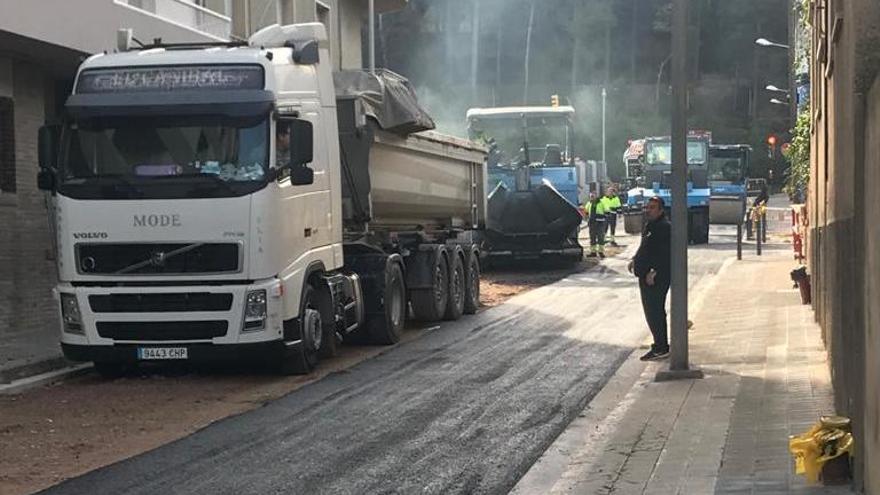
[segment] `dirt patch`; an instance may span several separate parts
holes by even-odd
[[[561,265],[550,262],[535,262],[509,263],[484,272],[481,281],[481,305],[491,307],[501,304],[512,297],[523,292],[558,281],[572,274],[587,270],[597,265],[601,261],[596,258],[586,257],[579,262],[571,265]],[[608,246],[605,255],[609,257],[618,255],[625,248]]]
[[[349,368],[362,361],[386,351],[392,347],[344,347],[339,357],[323,361],[317,371],[305,376],[285,377],[238,368],[211,369],[169,368],[146,370],[137,375],[113,380],[105,380],[93,374],[13,395],[0,396],[0,494],[9,495],[33,493],[67,479],[155,448],[188,435],[221,419],[253,409],[334,372]],[[404,342],[418,338],[428,328],[418,328],[406,332]]]

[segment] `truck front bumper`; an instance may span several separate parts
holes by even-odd
[[[268,360],[283,351],[284,315],[280,284],[276,278],[240,285],[121,286],[81,286],[64,283],[57,285],[56,293],[64,296],[68,304],[75,298],[80,320],[73,328],[61,317],[61,344],[65,357],[75,361],[137,361],[140,348],[187,348],[187,361],[248,360]],[[265,317],[255,326],[244,317],[249,293],[265,291]]]

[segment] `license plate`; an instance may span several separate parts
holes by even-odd
[[[185,347],[142,347],[138,349],[138,359],[143,360],[179,360],[188,358],[188,349]]]

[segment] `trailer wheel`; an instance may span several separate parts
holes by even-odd
[[[464,310],[465,300],[465,294],[467,282],[462,258],[455,253],[451,253],[452,262],[449,266],[448,291],[447,303],[444,315],[444,319],[449,320],[458,320],[462,315]]]
[[[476,252],[471,251],[468,256],[468,264],[466,272],[467,283],[465,285],[465,291],[464,306],[463,310],[465,314],[475,314],[479,308],[480,302],[480,263]]]
[[[298,324],[298,331],[290,331],[285,327],[284,344],[278,365],[279,371],[283,375],[306,374],[310,372],[317,366],[323,338],[323,327],[321,314],[317,305],[315,289],[310,285],[306,285],[302,293],[300,317],[291,321]]]
[[[401,265],[390,258],[385,267],[383,299],[384,310],[382,314],[372,316],[367,323],[369,339],[375,344],[388,345],[396,343],[400,340],[404,328],[406,313],[406,290]]]
[[[431,289],[410,290],[410,298],[416,319],[429,322],[438,321],[442,319],[445,313],[448,299],[448,264],[446,258],[442,253],[438,252],[435,256],[424,258],[432,262],[431,270],[432,280]]]

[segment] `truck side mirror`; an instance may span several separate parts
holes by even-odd
[[[38,135],[38,162],[41,169],[55,169],[57,165],[57,152],[61,126],[58,124],[48,124],[40,127]]]
[[[48,191],[55,191],[55,175],[53,171],[48,169],[40,169],[37,175],[37,186],[39,190]]]
[[[313,126],[311,122],[299,119],[292,119],[287,121],[289,123],[290,137],[290,162],[291,166],[304,165],[311,163],[313,160]]]
[[[48,124],[40,127],[38,134],[38,163],[40,167],[37,177],[37,185],[38,189],[46,191],[54,191],[56,185],[54,168],[55,169],[57,165],[59,139],[61,127],[59,124]]]
[[[274,172],[279,175],[281,169],[286,168],[290,170],[290,180],[292,185],[308,185],[314,183],[314,171],[306,165],[313,161],[313,141],[314,137],[312,123],[305,120],[293,118],[283,118],[278,120],[279,136],[287,135],[288,151],[287,163]]]
[[[290,174],[290,180],[292,185],[309,185],[314,183],[314,173],[312,169],[304,165],[300,165],[292,167]]]

